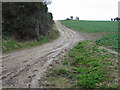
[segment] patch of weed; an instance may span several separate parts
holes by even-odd
[[[72,49],[71,49],[68,55],[68,57],[66,57],[63,62],[56,65],[56,69],[54,66],[54,69],[52,73],[53,75],[51,76],[57,77],[66,78],[73,82],[72,86],[69,87],[80,88],[118,88],[114,86],[115,84],[111,81],[115,79],[112,76],[111,78],[111,73],[113,73],[114,69],[115,68],[109,68],[110,66],[114,66],[113,62],[110,61],[111,57],[109,53],[105,50],[101,49],[98,48],[100,47],[93,42],[89,41],[84,41],[79,43],[77,43],[79,44]],[[109,86],[107,85],[110,84]]]

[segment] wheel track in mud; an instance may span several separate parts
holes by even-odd
[[[1,77],[2,82],[2,86],[5,88],[38,88],[40,87],[39,82],[40,79],[44,74],[47,68],[52,64],[57,61],[69,50],[80,41],[84,40],[84,38],[76,32],[64,26],[57,21],[55,21],[57,27],[60,33],[60,34],[59,38],[51,42],[45,44],[41,46],[34,47],[34,48],[17,51],[11,53],[5,54],[3,54],[2,59],[2,79]]]

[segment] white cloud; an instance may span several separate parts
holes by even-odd
[[[117,17],[118,15],[118,1],[120,0],[52,0],[52,1],[51,5],[48,5],[49,11],[50,12],[54,13],[53,14],[54,19],[57,20],[66,19],[66,18],[71,16],[71,15],[75,17],[78,16],[79,16],[80,19],[85,20],[109,20],[111,18]]]

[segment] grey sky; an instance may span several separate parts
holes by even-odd
[[[110,18],[113,18],[118,16],[118,4],[119,0],[52,0],[52,1],[51,5],[48,5],[49,12],[52,12],[53,14],[54,20],[60,20],[68,18],[71,16],[77,17],[75,16],[77,16],[82,20],[110,20]]]

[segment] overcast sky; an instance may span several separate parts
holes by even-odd
[[[61,20],[71,17],[69,16],[73,16],[75,18],[77,16],[82,20],[111,20],[109,19],[114,18],[118,16],[118,3],[120,0],[52,0],[52,2],[49,6],[48,4],[48,8],[49,12],[52,12],[54,19],[55,20]]]

